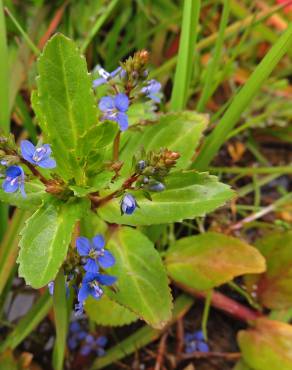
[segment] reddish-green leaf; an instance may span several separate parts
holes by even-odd
[[[169,250],[166,257],[166,264],[169,275],[174,280],[187,285],[198,290],[206,290],[225,283],[231,280],[235,277],[248,273],[259,273],[265,271],[265,261],[257,249],[238,239],[222,234],[211,232],[191,237],[186,237],[179,240]]]
[[[262,318],[256,320],[255,327],[239,332],[238,337],[238,341],[244,361],[254,370],[292,370],[292,326],[287,324]]]
[[[247,287],[250,292],[256,293],[260,302],[267,307],[273,309],[284,309],[292,307],[292,231],[285,232],[272,234],[259,240],[256,246],[257,246],[262,255],[266,258],[267,264],[267,271],[259,276],[250,276],[246,277],[246,281]]]

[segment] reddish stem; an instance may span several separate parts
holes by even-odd
[[[22,158],[20,158],[21,162],[25,164],[30,170],[33,174],[35,176],[40,179],[40,181],[46,185],[48,185],[49,181],[29,162]]]
[[[214,291],[212,295],[211,301],[211,305],[216,308],[221,310],[238,319],[244,321],[250,321],[255,320],[259,317],[264,316],[260,312],[252,310],[249,308],[241,304],[219,292]],[[208,293],[204,292],[200,292],[195,290],[180,283],[175,282],[175,286],[176,285],[188,293],[193,296],[201,299],[205,299]]]

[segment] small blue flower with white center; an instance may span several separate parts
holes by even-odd
[[[25,176],[22,167],[14,165],[12,165],[6,169],[6,177],[2,185],[3,190],[8,193],[13,193],[19,190],[20,190],[21,193],[23,197],[27,197],[24,188],[24,182]]]
[[[109,120],[114,121],[118,123],[121,131],[125,131],[128,127],[128,117],[126,113],[128,111],[129,103],[129,99],[127,95],[122,93],[120,93],[113,97],[109,96],[102,97],[99,103],[99,109],[103,112],[102,119],[105,120]]]
[[[141,89],[142,94],[146,95],[147,97],[157,103],[160,103],[161,99],[161,94],[160,92],[161,88],[161,84],[156,80],[152,79],[146,82],[148,83]]]
[[[81,236],[76,239],[76,245],[79,255],[86,258],[86,263],[83,267],[87,272],[98,273],[99,271],[99,265],[103,268],[109,268],[115,264],[115,259],[111,252],[105,249],[105,241],[102,235],[96,235],[91,242],[88,238]]]
[[[100,299],[103,294],[103,289],[102,291],[101,285],[109,286],[113,285],[116,281],[116,277],[104,274],[87,272],[84,277],[82,281],[81,287],[79,290],[78,295],[78,299],[79,303],[83,303],[87,298],[88,296],[92,296],[96,300]]]
[[[116,68],[113,72],[108,72],[100,66],[97,66],[95,69],[101,77],[94,80],[93,81],[93,87],[95,88],[108,82],[115,77],[121,72],[122,68],[120,67]]]
[[[23,158],[30,163],[34,165],[36,165],[42,168],[44,168],[51,169],[56,167],[56,163],[54,159],[50,158],[51,152],[51,148],[49,144],[45,144],[41,146],[37,147],[33,145],[30,141],[26,140],[22,140],[20,145],[21,147],[21,153]]]
[[[88,334],[85,339],[85,342],[80,351],[81,355],[86,356],[93,352],[95,352],[98,357],[104,356],[105,352],[104,347],[105,347],[107,343],[107,339],[105,336],[101,336],[97,338],[90,334]]]
[[[121,214],[124,215],[124,214],[131,215],[135,210],[138,206],[136,199],[130,194],[128,193],[126,194],[125,194],[121,200],[120,204]]]
[[[209,352],[209,347],[205,340],[203,333],[201,330],[190,333],[186,333],[184,338],[185,346],[185,352],[188,353],[197,352],[195,351],[202,352]]]

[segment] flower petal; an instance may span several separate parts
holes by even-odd
[[[203,352],[209,352],[209,347],[207,343],[201,341],[200,340],[197,344],[198,351]]]
[[[106,96],[102,98],[101,99],[99,103],[99,108],[102,112],[106,112],[106,111],[114,109],[114,99],[112,97]]]
[[[91,294],[91,290],[87,283],[82,283],[80,290],[79,288],[78,297],[78,301],[81,302],[85,301],[90,294]]]
[[[127,95],[122,93],[120,93],[116,95],[114,99],[114,103],[117,110],[121,112],[126,112],[128,110],[129,104],[129,99]]]
[[[115,119],[119,125],[121,131],[125,131],[128,127],[128,117],[126,113],[120,113],[120,112],[116,114],[116,119]]]
[[[16,181],[12,183],[11,184],[11,180],[9,181],[10,180],[5,180],[2,185],[3,190],[8,193],[12,193],[17,191],[19,187],[19,183]]]
[[[96,261],[94,259],[90,258],[88,258],[86,264],[82,267],[84,267],[85,271],[93,273],[98,273],[99,269],[99,268]]]
[[[117,278],[113,276],[109,275],[102,274],[98,274],[98,276],[96,280],[101,284],[104,285],[108,286],[112,285],[116,282]]]
[[[13,165],[9,167],[6,170],[6,176],[13,178],[15,178],[22,175],[23,173],[22,167]]]
[[[104,78],[98,78],[94,80],[93,81],[93,88],[95,88],[102,85],[106,83],[108,81]]]
[[[37,163],[38,165],[38,166],[42,168],[46,168],[51,169],[56,167],[56,161],[54,159],[50,158],[46,158],[41,160]]]
[[[20,144],[21,149],[21,153],[23,158],[31,163],[35,164],[35,162],[32,158],[34,153],[36,149],[36,148],[30,141],[26,140],[22,140]]]
[[[89,239],[86,238],[81,236],[76,239],[76,244],[77,250],[80,256],[87,256],[89,253],[91,246]]]
[[[92,241],[93,245],[96,250],[101,250],[105,245],[105,241],[102,235],[99,234],[94,237],[93,237]]]
[[[114,265],[115,263],[115,259],[111,252],[110,252],[107,250],[105,250],[103,256],[98,257],[98,262],[102,268],[108,268]]]

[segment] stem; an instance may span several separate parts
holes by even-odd
[[[116,136],[114,141],[113,150],[113,161],[118,161],[119,157],[119,150],[120,140],[121,132],[119,131]]]
[[[260,305],[256,302],[254,300],[250,294],[234,282],[232,281],[227,284],[231,287],[231,288],[243,296],[251,306],[255,309],[259,311],[262,309]]]
[[[207,326],[210,309],[213,290],[211,290],[207,292],[204,308],[202,322],[202,329],[204,337],[204,338],[207,342],[208,339]]]
[[[49,181],[34,167],[31,163],[22,158],[20,158],[21,162],[25,164],[30,170],[33,174],[35,176],[40,179],[40,181],[46,185],[48,185]]]
[[[238,319],[244,321],[252,321],[257,319],[257,318],[263,316],[260,312],[252,310],[245,306],[226,296],[219,292],[214,291],[211,298],[211,305],[216,308],[221,310]],[[207,294],[206,292],[200,292],[181,283],[174,282],[175,285],[184,290],[184,291],[197,298],[204,299],[206,298]]]

